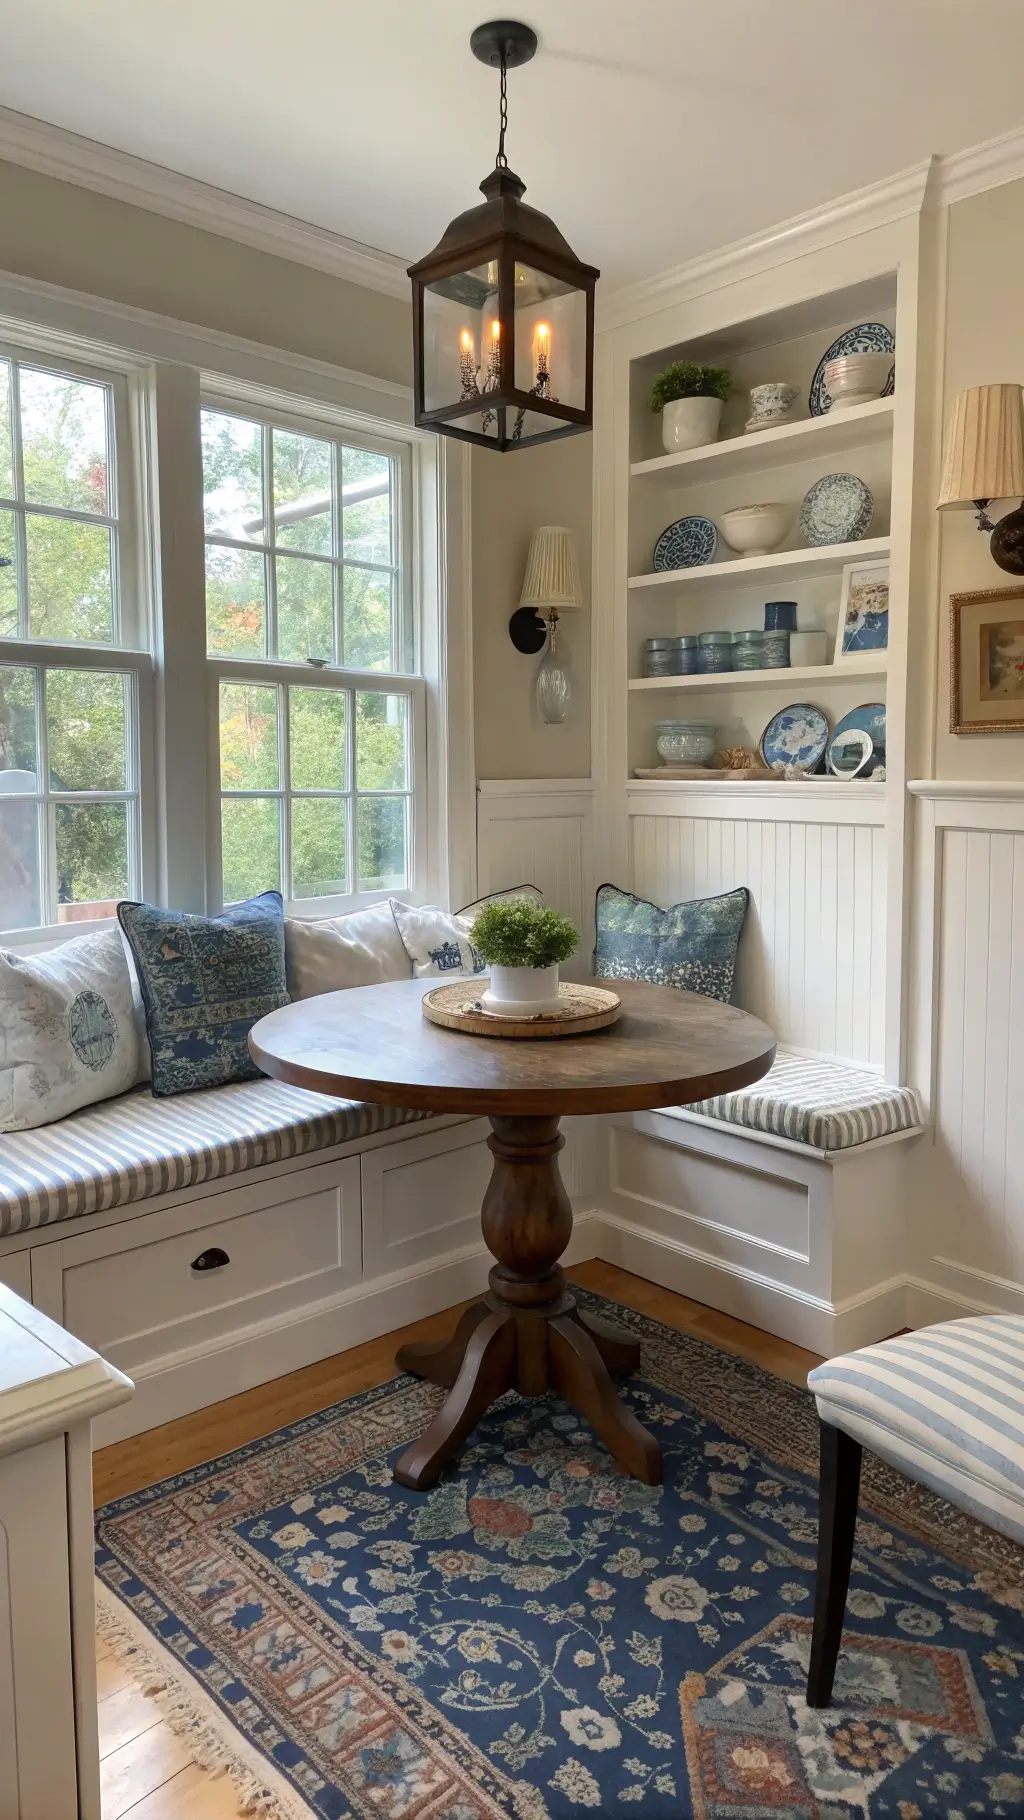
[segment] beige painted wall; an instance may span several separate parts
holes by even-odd
[[[944,421],[948,422],[956,392],[974,385],[1024,380],[1024,182],[1015,182],[980,194],[954,205],[949,211],[943,405]],[[943,778],[1024,780],[1024,734],[952,736],[949,731],[949,598],[951,593],[1013,586],[1014,579],[996,566],[989,553],[988,538],[978,532],[973,512],[949,511],[941,515],[940,538],[935,774]]]
[[[582,435],[505,455],[478,450],[473,453],[472,492],[476,768],[483,779],[590,776],[591,518],[592,438]],[[519,599],[531,533],[540,524],[565,524],[575,532],[582,576],[583,610],[560,621],[559,649],[571,662],[574,696],[567,721],[554,727],[540,719],[534,697],[534,679],[542,654],[531,658],[516,651],[508,637],[507,622]]]
[[[103,297],[397,382],[409,384],[411,359],[410,308],[404,302],[139,208],[7,163],[0,163],[0,269]]]

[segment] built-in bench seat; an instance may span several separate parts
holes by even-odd
[[[263,1079],[168,1098],[155,1098],[147,1088],[108,1100],[48,1126],[0,1137],[0,1237],[95,1213],[302,1156],[429,1117],[426,1113],[327,1097]]]
[[[780,1048],[770,1072],[751,1087],[700,1102],[681,1110],[808,1145],[822,1151],[841,1151],[890,1134],[920,1128],[923,1118],[921,1098],[915,1089],[888,1084],[870,1071],[842,1061],[806,1057]]]
[[[810,1058],[781,1049],[770,1073],[748,1089],[684,1106],[612,1118],[606,1222],[608,1260],[824,1354],[879,1340],[904,1324],[906,1225],[911,1184],[906,1156],[924,1124],[923,1104],[915,1089],[891,1085],[863,1066],[829,1058]]]

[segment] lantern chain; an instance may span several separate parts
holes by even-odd
[[[508,168],[508,162],[505,150],[505,139],[508,121],[507,94],[507,59],[504,45],[501,51],[500,74],[500,127],[498,149],[496,159],[496,168]]]

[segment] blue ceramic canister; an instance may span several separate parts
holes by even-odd
[[[782,631],[791,632],[797,630],[797,603],[792,601],[774,601],[765,603],[764,612],[764,631]]]
[[[743,630],[735,633],[732,651],[732,662],[734,671],[746,671],[759,670],[765,667],[764,647],[765,643],[765,634],[760,630]]]
[[[712,674],[730,672],[733,667],[733,633],[729,631],[707,631],[699,634],[697,670],[701,674]]]
[[[776,629],[763,633],[763,667],[768,669],[790,668],[790,630]]]

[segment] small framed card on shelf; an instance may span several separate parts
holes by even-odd
[[[838,626],[834,662],[839,665],[846,657],[858,656],[887,649],[889,604],[889,562],[844,565]]]
[[[950,599],[950,732],[960,734],[1024,731],[1024,585],[1010,588],[958,594]]]

